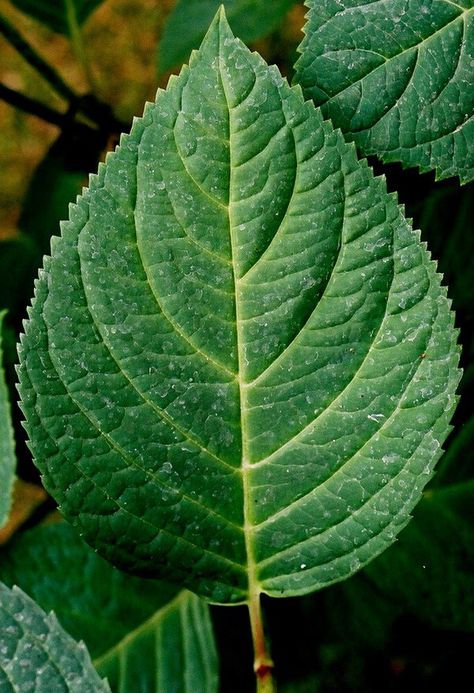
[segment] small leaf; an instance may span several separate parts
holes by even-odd
[[[145,111],[74,208],[41,273],[21,349],[20,388],[32,450],[48,488],[64,512],[103,556],[132,572],[176,581],[215,602],[237,603],[259,590],[275,596],[303,594],[347,577],[390,545],[407,521],[439,457],[456,399],[459,351],[450,308],[433,263],[384,184],[322,116],[259,57],[234,38],[222,13],[215,19],[198,54]]]
[[[128,691],[139,690],[145,693],[166,693],[170,691],[186,693],[190,691],[197,693],[218,693],[217,658],[208,607],[204,601],[188,592],[181,592],[172,602],[153,615],[143,626],[131,633],[115,647],[94,662],[100,674],[107,677],[113,691]]]
[[[71,693],[105,693],[111,690],[106,682],[102,681],[93,667],[88,653],[83,643],[77,643],[62,629],[53,613],[47,615],[26,594],[16,587],[11,590],[0,583],[0,689],[26,692],[67,690]]]
[[[13,484],[15,476],[16,462],[14,437],[11,419],[11,410],[8,390],[6,385],[3,364],[2,335],[2,328],[5,311],[0,312],[0,528],[4,526],[8,518],[11,505]]]
[[[474,178],[474,86],[473,82],[474,48],[474,10],[471,0],[391,0],[372,0],[363,3],[359,0],[305,0],[310,10],[299,61],[296,66],[296,78],[307,96],[322,106],[323,113],[353,141],[364,155],[375,154],[387,162],[400,161],[405,166],[417,166],[423,171],[435,168],[438,179],[458,175],[463,183]]]
[[[20,10],[36,19],[54,31],[62,34],[69,35],[70,31],[70,21],[68,18],[68,12],[74,12],[75,16],[75,21],[80,25],[84,23],[92,13],[104,0],[11,0],[12,4]]]
[[[55,611],[61,623],[74,638],[84,640],[101,675],[108,678],[112,691],[139,691],[146,693],[193,690],[197,693],[213,693],[217,691],[217,659],[208,605],[189,593],[181,592],[163,582],[138,579],[116,570],[82,542],[73,528],[65,522],[31,530],[16,539],[0,552],[0,578],[8,585],[17,584],[32,595],[42,608]]]
[[[203,0],[177,0],[176,4],[166,22],[158,51],[158,69],[161,74],[186,61],[192,49],[197,48],[201,42],[212,19],[220,5],[224,5],[231,25],[236,33],[246,42],[252,42],[267,35],[276,29],[291,6],[295,4],[296,0],[274,0],[270,3],[266,0]]]

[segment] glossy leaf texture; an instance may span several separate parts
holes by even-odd
[[[8,585],[16,584],[29,593],[43,609],[54,611],[63,627],[76,639],[84,640],[100,674],[107,679],[113,691],[139,690],[143,693],[192,691],[205,693],[217,691],[218,668],[212,627],[207,604],[188,592],[178,592],[176,588],[160,581],[139,579],[121,572],[102,559],[81,540],[75,530],[65,522],[30,530],[12,541],[0,553],[0,578]]]
[[[278,27],[287,12],[296,0],[274,0],[270,3],[266,0],[198,0],[177,0],[176,4],[166,21],[158,49],[158,71],[162,73],[180,65],[187,60],[192,49],[198,48],[212,19],[220,5],[224,5],[228,18],[233,30],[243,41],[250,42],[266,36]]]
[[[81,26],[92,13],[104,0],[11,0],[12,4],[20,10],[29,15],[56,32],[67,35],[71,34],[71,23],[76,23]]]
[[[62,629],[53,613],[47,615],[26,594],[16,587],[10,589],[0,583],[0,689],[7,691],[21,691],[27,693],[38,691],[68,691],[72,693],[110,693],[110,688],[99,676],[92,665],[89,655],[83,643],[77,643]]]
[[[131,572],[173,580],[216,602],[239,603],[260,590],[274,596],[306,593],[348,576],[387,547],[406,523],[438,458],[455,402],[458,356],[452,313],[432,261],[385,186],[323,117],[259,57],[234,38],[222,12],[215,19],[198,54],[145,111],[78,201],[41,274],[21,347],[20,388],[31,446],[45,483],[67,517],[103,556]]]
[[[8,391],[3,366],[2,333],[3,318],[6,316],[4,311],[0,313],[0,529],[4,525],[8,518],[11,505],[12,497],[13,484],[15,476],[16,462],[14,437],[11,419],[11,410]]]
[[[375,154],[387,162],[400,161],[405,167],[418,166],[422,172],[435,168],[438,179],[456,175],[464,183],[474,178],[474,12],[472,0],[369,0],[305,0],[310,10],[296,68],[296,81],[300,83],[306,96],[322,107],[323,113],[353,141],[364,155]]]

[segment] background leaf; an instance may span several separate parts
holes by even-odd
[[[474,480],[460,484],[428,490],[417,508],[415,519],[400,536],[399,541],[366,569],[367,575],[389,599],[394,599],[420,618],[441,629],[474,631]]]
[[[53,613],[46,615],[26,594],[16,587],[11,590],[0,584],[0,686],[6,690],[29,691],[42,691],[66,690],[72,693],[105,693],[110,690],[106,682],[100,679],[93,667],[88,653],[83,643],[77,643],[62,629]]]
[[[207,693],[217,692],[218,670],[214,639],[208,606],[192,594],[183,592],[162,582],[138,579],[116,570],[82,542],[74,529],[65,522],[33,529],[16,538],[0,552],[0,578],[8,585],[16,584],[28,591],[45,610],[54,610],[61,623],[74,638],[84,640],[101,675],[108,678],[112,691],[139,690],[143,693],[193,691]]]
[[[32,447],[46,484],[64,512],[106,558],[138,574],[158,575],[185,585],[215,602],[244,602],[248,588],[274,596],[303,594],[349,576],[386,548],[405,525],[437,461],[455,403],[459,356],[449,304],[433,264],[386,187],[311,105],[277,73],[233,37],[223,15],[217,16],[198,54],[133,127],[75,207],[41,275],[22,346],[21,391]]]
[[[144,625],[128,635],[127,638],[97,660],[95,664],[100,674],[107,677],[113,691],[127,691],[138,690],[153,693],[167,693],[172,690],[178,693],[218,693],[217,658],[208,607],[204,601],[188,592],[181,592],[174,600],[153,615]]]
[[[79,25],[83,24],[91,14],[104,0],[11,0],[12,4],[20,10],[31,16],[44,24],[54,31],[66,35],[70,35],[70,24],[68,18],[68,12],[73,11],[75,14],[76,20]]]
[[[116,570],[81,541],[76,531],[65,523],[61,523],[33,529],[16,538],[0,552],[0,579],[9,586],[16,584],[29,593],[34,600],[46,611],[54,610],[63,627],[76,639],[84,640],[93,658],[100,656],[113,647],[129,633],[146,621],[159,609],[176,596],[177,589],[160,582],[138,579]]]
[[[355,143],[364,155],[375,154],[387,162],[400,160],[404,166],[418,166],[421,171],[436,169],[438,179],[458,175],[463,183],[474,178],[474,91],[472,63],[474,59],[474,15],[472,0],[462,0],[457,3],[446,0],[372,0],[363,3],[359,0],[306,0],[310,11],[301,50],[302,55],[296,66],[296,79],[308,97],[322,107],[323,113]]]
[[[4,375],[3,364],[2,333],[2,329],[5,312],[1,310],[0,315],[0,529],[6,523],[10,510],[16,463],[14,439],[11,421],[11,413],[9,397]]]
[[[250,42],[265,36],[278,27],[290,7],[295,4],[296,0],[274,0],[270,3],[265,0],[192,0],[177,0],[176,4],[166,21],[158,50],[158,68],[160,73],[166,72],[176,66],[180,65],[187,60],[192,49],[198,48],[212,19],[220,5],[224,5],[228,18],[233,30],[243,41]]]

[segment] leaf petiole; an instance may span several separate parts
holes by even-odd
[[[256,676],[257,686],[257,693],[275,693],[276,689],[273,674],[274,665],[267,646],[264,630],[263,617],[260,599],[260,592],[255,592],[250,596],[248,604],[254,651],[254,671]]]

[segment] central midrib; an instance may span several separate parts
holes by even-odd
[[[229,193],[228,212],[230,243],[232,260],[232,267],[235,297],[235,316],[238,365],[237,380],[239,388],[241,435],[241,467],[243,491],[243,528],[247,560],[248,582],[248,591],[249,603],[259,597],[260,590],[256,572],[257,565],[253,550],[252,535],[253,527],[250,517],[251,504],[250,499],[250,485],[249,474],[251,466],[248,453],[247,418],[247,400],[244,373],[245,373],[245,361],[242,350],[243,341],[242,328],[242,322],[240,314],[240,281],[236,271],[236,260],[237,254],[236,250],[235,225],[233,221],[233,207],[232,192],[233,188],[232,125],[232,111],[227,94],[225,84],[225,78],[222,73],[220,58],[219,59],[219,74],[223,92],[227,103],[228,119],[229,154]]]

